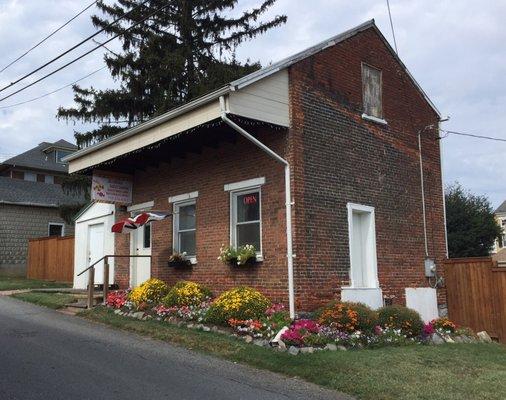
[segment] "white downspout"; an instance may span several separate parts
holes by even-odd
[[[293,265],[293,251],[292,228],[291,208],[292,204],[291,197],[291,188],[290,167],[288,162],[260,141],[227,117],[227,111],[224,97],[220,95],[219,102],[220,100],[221,119],[229,126],[265,152],[271,157],[285,166],[285,195],[286,217],[286,229],[287,251],[288,283],[289,305],[289,311],[291,320],[295,318],[295,301],[294,288]]]

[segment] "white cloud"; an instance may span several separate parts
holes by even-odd
[[[506,31],[503,27],[503,17],[506,13],[506,3],[489,0],[478,2],[467,0],[458,1],[442,0],[390,0],[400,56],[443,114],[452,116],[445,128],[505,138],[506,115],[504,108],[506,101],[506,54],[504,50]],[[374,17],[387,39],[392,38],[385,1],[372,0],[318,0],[306,1],[278,0],[269,15],[284,14],[288,16],[288,24],[241,46],[238,52],[239,59],[261,60],[263,64],[280,59]],[[444,174],[446,182],[459,181],[475,193],[489,195],[495,206],[506,199],[504,157],[506,143],[494,142],[454,136],[444,139]],[[28,48],[38,40],[82,8],[84,3],[68,0],[4,0],[0,5],[0,31],[1,43],[2,66]],[[43,140],[73,139],[73,130],[82,127],[54,119],[58,105],[72,105],[72,91],[67,89],[43,100],[7,110],[0,110],[0,156],[20,152]],[[95,30],[89,20],[90,11],[14,66],[0,75],[0,86],[5,84],[80,40]],[[53,90],[85,75],[103,65],[102,56],[97,52],[44,82],[6,101],[13,102],[22,101]],[[114,84],[106,72],[102,72],[83,82],[83,86],[107,87]],[[258,0],[245,0],[240,2],[241,8],[258,4]]]

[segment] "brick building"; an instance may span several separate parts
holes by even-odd
[[[334,298],[359,301],[378,307],[385,302],[404,303],[414,306],[436,298],[425,275],[425,259],[434,260],[437,266],[446,256],[445,226],[438,127],[440,114],[397,56],[374,23],[370,21],[295,55],[249,75],[205,96],[68,157],[71,172],[94,174],[127,174],[133,182],[133,201],[128,207],[116,207],[114,219],[118,220],[144,210],[174,210],[174,216],[128,235],[115,235],[115,254],[149,254],[151,259],[115,260],[111,273],[116,283],[124,287],[138,284],[149,276],[158,277],[170,283],[185,279],[206,283],[216,292],[240,285],[254,286],[275,300],[288,303],[293,299],[296,310],[310,310]],[[236,267],[221,263],[217,258],[222,244],[255,244],[258,262],[254,266]],[[167,266],[170,254],[185,250],[192,261],[192,268],[179,270]],[[420,169],[420,147],[423,167],[423,197]],[[444,303],[444,293],[440,293],[439,301]]]

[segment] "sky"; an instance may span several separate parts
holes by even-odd
[[[450,120],[443,125],[446,129],[506,139],[506,30],[503,25],[506,14],[506,1],[483,0],[479,2],[467,0],[390,0],[391,8],[399,54],[408,68],[444,116],[450,116]],[[283,58],[372,18],[389,41],[393,43],[386,0],[278,0],[265,17],[281,14],[287,15],[288,23],[240,46],[238,50],[238,59],[260,60],[263,65]],[[39,84],[0,103],[0,160],[24,151],[43,141],[53,141],[63,138],[73,142],[74,131],[84,131],[92,126],[58,120],[55,116],[59,106],[67,107],[73,105],[73,94],[70,88],[25,105],[1,108],[45,94],[79,79],[103,66],[103,52],[98,51]],[[506,199],[506,142],[502,142],[449,135],[443,142],[443,175],[445,183],[459,182],[473,193],[488,196],[494,208]],[[91,2],[70,0],[0,0],[0,69],[32,46]],[[0,75],[1,87],[35,68],[95,31],[89,19],[96,9],[92,8]],[[113,81],[105,69],[80,82],[81,86],[100,88],[115,87],[118,83]],[[96,45],[90,42],[54,65],[58,66]],[[237,11],[259,4],[259,0],[239,0]],[[118,45],[111,43],[113,50]]]

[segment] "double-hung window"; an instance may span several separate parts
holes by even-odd
[[[259,255],[262,249],[261,242],[261,189],[258,187],[256,188],[231,192],[231,237],[232,245],[236,248],[246,245],[253,245]]]
[[[190,200],[174,203],[174,221],[173,244],[174,252],[185,253],[188,258],[196,258],[196,203],[194,198]]]

